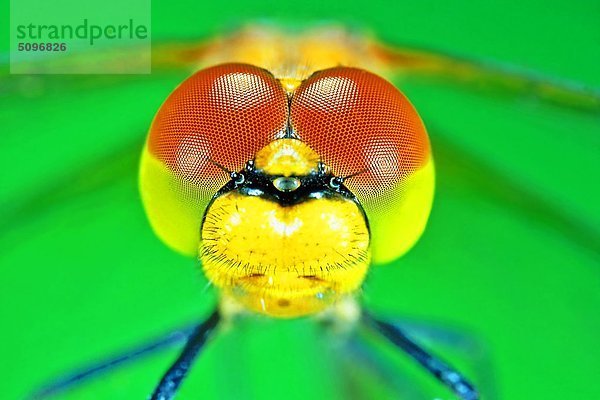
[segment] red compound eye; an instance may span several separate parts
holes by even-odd
[[[233,171],[240,170],[248,160],[252,159],[257,151],[275,138],[276,134],[284,129],[287,119],[287,96],[281,85],[269,72],[254,66],[242,64],[225,64],[199,71],[180,85],[168,98],[158,112],[150,130],[148,145],[149,151],[162,162],[177,176],[188,182],[216,191],[224,184],[228,177],[209,160],[214,161]]]
[[[403,180],[427,162],[430,150],[428,138],[422,121],[406,97],[387,81],[369,72],[353,68],[340,67],[317,72],[301,84],[293,96],[291,108],[291,121],[296,134],[316,151],[337,176],[345,176],[365,171],[345,183],[363,203],[374,199],[388,189],[401,185]]]

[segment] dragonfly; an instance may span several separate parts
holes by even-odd
[[[158,49],[158,65],[187,65],[194,69],[209,65],[251,65],[263,68],[292,92],[321,71],[334,71],[338,68],[355,68],[385,76],[395,73],[446,75],[470,85],[485,85],[511,96],[526,93],[547,102],[587,112],[599,110],[599,97],[596,92],[573,85],[540,79],[520,73],[442,54],[386,46],[374,40],[350,35],[343,31],[322,29],[291,35],[281,32],[269,31],[263,27],[247,29],[229,36],[197,45],[173,46]],[[147,353],[182,340],[186,343],[180,356],[166,374],[153,394],[153,398],[171,398],[191,365],[191,361],[214,333],[222,317],[242,313],[237,303],[230,304],[224,299],[221,306],[204,321],[190,329],[176,332],[164,338],[104,363],[85,369],[47,386],[33,396],[39,398],[60,391],[109,368]],[[472,384],[450,365],[423,349],[397,325],[380,319],[363,310],[359,310],[353,300],[348,303],[335,301],[328,316],[338,321],[349,315],[339,316],[340,312],[351,315],[353,323],[361,323],[380,334],[415,359],[443,383],[451,387],[458,396],[465,399],[477,398],[477,392]],[[244,173],[233,171],[213,160],[212,165],[214,171],[226,172],[234,186]],[[260,296],[246,296],[251,300],[257,300],[259,304],[247,303],[242,309],[252,309],[256,312],[275,311],[265,305]],[[399,254],[392,254],[391,259],[401,256],[416,240],[425,226],[418,226],[411,243],[401,246],[390,246]],[[182,238],[168,239],[169,233],[161,233],[155,228],[160,237],[172,247],[183,253],[191,253],[180,243],[176,242]],[[353,173],[327,183],[341,186],[352,185]],[[426,210],[422,212],[427,214],[432,195],[419,202]],[[280,180],[281,185],[297,185],[296,180]],[[311,296],[318,299],[316,308],[320,311],[324,302],[316,296]],[[360,178],[364,171],[354,171],[356,178]],[[316,164],[316,169],[326,169],[327,165]],[[290,308],[288,304],[283,307],[288,313]],[[337,176],[324,175],[333,180]],[[219,186],[224,182],[211,182]],[[308,305],[306,299],[299,304]]]

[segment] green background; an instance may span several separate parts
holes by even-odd
[[[463,334],[478,342],[476,348],[442,344],[446,336],[425,341],[432,348],[462,368],[481,388],[485,399],[600,399],[598,334],[600,321],[598,153],[600,149],[600,116],[545,104],[530,96],[507,97],[446,81],[406,78],[396,82],[418,108],[430,131],[439,170],[436,198],[428,230],[413,251],[393,265],[373,269],[361,294],[370,308],[385,316]],[[207,314],[216,300],[195,262],[172,253],[153,235],[144,216],[136,186],[138,156],[145,132],[160,103],[187,73],[176,71],[126,77],[9,76],[5,52],[0,91],[0,321],[0,373],[3,399],[21,399],[32,387],[74,367],[103,357]],[[267,20],[282,24],[337,21],[372,32],[386,41],[443,50],[482,60],[497,60],[522,66],[536,72],[600,87],[600,2],[582,1],[424,2],[400,3],[311,1],[297,2],[171,2],[152,1],[152,40],[207,38],[248,21]],[[402,356],[372,338],[365,358],[382,357],[387,373],[375,373],[370,363],[352,358],[350,350],[322,333],[313,320],[275,321],[256,318],[228,329],[208,346],[177,398],[363,398],[452,399],[452,395]],[[144,399],[177,352],[168,351],[123,368],[57,399]],[[8,15],[2,16],[2,49],[8,50]]]

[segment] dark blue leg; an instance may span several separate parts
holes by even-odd
[[[179,387],[192,365],[194,360],[217,326],[220,319],[219,311],[217,309],[207,320],[197,327],[189,338],[182,352],[178,358],[165,374],[151,396],[151,400],[169,400],[174,397]]]
[[[86,367],[57,379],[40,388],[27,397],[28,400],[38,400],[45,399],[65,391],[77,385],[106,373],[129,362],[135,361],[141,358],[172,346],[187,342],[186,349],[198,334],[198,333],[208,329],[206,333],[208,335],[218,320],[218,312],[215,311],[205,322],[182,328],[174,331],[149,343],[129,350],[123,353]]]
[[[425,368],[439,380],[451,389],[458,395],[461,400],[475,400],[479,399],[479,394],[472,384],[456,370],[435,356],[429,353],[417,344],[410,338],[396,325],[379,320],[364,311],[362,319],[365,325],[385,337],[396,346],[404,351]]]

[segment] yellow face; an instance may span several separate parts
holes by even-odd
[[[304,143],[295,139],[278,139],[257,153],[252,170],[245,170],[242,183],[215,198],[206,211],[201,231],[200,256],[206,276],[227,295],[251,310],[273,316],[292,317],[318,312],[342,297],[354,291],[361,285],[369,264],[369,232],[364,212],[352,196],[328,184],[332,177],[320,163],[318,156]]]

